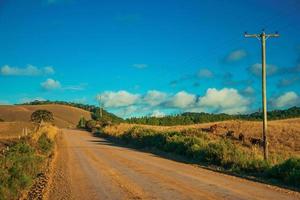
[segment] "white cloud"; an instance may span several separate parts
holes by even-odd
[[[235,62],[240,60],[247,56],[247,52],[245,50],[241,49],[233,51],[226,56],[225,59],[226,62]]]
[[[300,98],[295,92],[291,91],[290,91],[288,92],[287,92],[277,98],[276,98],[272,100],[271,99],[271,104],[276,107],[283,108],[281,107],[294,106],[300,103]]]
[[[27,67],[23,68],[16,67],[12,67],[8,65],[4,65],[4,66],[0,68],[0,74],[4,76],[32,76],[47,75],[54,74],[54,70],[53,67],[49,66],[41,68],[36,67],[32,65],[27,65]]]
[[[111,91],[107,91],[100,94],[97,97],[98,100],[102,101],[105,107],[109,107],[114,108],[128,106],[136,104],[140,99],[140,95],[136,94],[133,94],[123,90],[115,92]]]
[[[20,103],[27,103],[35,101],[45,101],[47,100],[42,97],[25,97],[19,100]]]
[[[133,105],[129,106],[120,108],[122,109],[118,111],[118,116],[122,116],[123,118],[127,118],[133,116],[131,115],[138,114],[139,112],[138,107]]]
[[[78,85],[73,85],[65,86],[61,89],[65,90],[80,91],[84,90],[87,85],[88,84],[80,84]]]
[[[230,88],[224,88],[220,90],[218,90],[214,88],[209,88],[204,96],[199,98],[199,99],[198,103],[200,107],[207,107],[212,109],[216,111],[217,112],[222,112],[230,114],[242,113],[247,111],[249,102],[249,100],[240,95],[236,89]]]
[[[278,87],[285,87],[297,84],[299,84],[300,80],[300,75],[297,75],[297,73],[294,73],[294,75],[290,77],[285,77],[279,80],[277,84]]]
[[[209,69],[200,69],[197,74],[197,77],[200,78],[212,78],[213,76],[212,70],[211,72]]]
[[[167,94],[166,93],[155,90],[152,90],[148,91],[143,100],[145,100],[143,101],[151,106],[156,106],[162,103],[166,100],[167,96]]]
[[[152,116],[162,116],[166,113],[189,111],[198,112],[221,112],[231,114],[244,113],[248,111],[248,107],[251,100],[239,94],[238,90],[231,88],[225,88],[218,90],[214,88],[209,88],[203,96],[198,98],[195,94],[184,91],[181,91],[175,94],[170,94],[156,90],[150,90],[145,94],[135,94],[124,90],[118,91],[107,91],[102,93],[97,96],[97,99],[102,101],[105,107],[116,114],[123,117],[143,116],[147,115]],[[245,88],[250,91],[253,88]]]
[[[138,69],[143,69],[148,67],[148,65],[146,64],[133,64],[133,68],[134,67]]]
[[[169,106],[179,108],[187,108],[193,106],[196,102],[196,95],[188,93],[184,91],[180,91],[172,97],[172,98],[168,103]]]
[[[248,69],[252,74],[257,76],[261,76],[262,72],[262,64],[258,63],[255,64],[248,68]],[[266,67],[267,71],[267,75],[269,76],[277,74],[279,71],[277,66],[275,65],[267,65]]]
[[[251,95],[255,93],[255,91],[253,87],[249,86],[247,87],[246,88],[242,90],[242,93],[246,95]]]
[[[154,110],[151,115],[151,117],[164,117],[165,115],[165,113],[164,113],[159,110]]]
[[[46,81],[41,83],[41,87],[46,90],[53,90],[61,88],[61,85],[59,81],[51,79],[47,79]]]
[[[56,73],[55,72],[52,66],[47,66],[43,68],[44,73],[48,75],[52,74]]]

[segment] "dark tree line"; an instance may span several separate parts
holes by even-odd
[[[255,121],[258,120],[262,120],[262,113],[258,112],[247,114],[232,115],[221,113],[222,114],[198,113],[187,112],[182,114],[176,115],[167,116],[158,118],[156,117],[141,117],[137,118],[135,117],[125,120],[129,123],[143,124],[156,125],[179,125],[196,124],[201,123],[214,122],[228,120],[234,120],[238,119],[243,120],[251,120]],[[300,107],[292,107],[285,110],[274,110],[268,112],[268,120],[274,120],[292,118],[300,117]]]

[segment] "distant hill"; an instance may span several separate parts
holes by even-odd
[[[125,120],[129,123],[141,124],[156,125],[181,125],[196,124],[201,123],[214,122],[228,120],[233,120],[237,119],[242,120],[249,120],[253,121],[262,120],[262,113],[258,112],[252,113],[250,114],[232,115],[222,113],[220,114],[200,113],[187,112],[178,115],[168,116],[158,118],[156,117],[146,117],[132,118]],[[300,117],[300,107],[294,107],[284,110],[274,110],[268,112],[268,120],[275,120],[292,118],[296,118]]]
[[[62,128],[71,127],[75,127],[77,124],[81,116],[85,117],[87,119],[91,119],[91,113],[85,110],[65,105],[50,104],[48,105],[0,105],[0,118],[4,120],[6,122],[29,122],[30,120],[31,115],[35,110],[42,109],[48,110],[53,113],[54,117],[54,122],[58,127]]]
[[[82,109],[87,111],[91,113],[93,118],[97,118],[99,114],[99,107],[95,106],[96,105],[91,105],[78,103],[62,101],[50,101],[46,100],[48,101],[35,101],[27,103],[21,104],[18,105],[50,105],[54,104],[59,105],[64,105],[71,106],[73,107]],[[103,116],[104,118],[117,123],[125,121],[121,118],[113,114],[108,112],[105,110],[103,110]],[[87,118],[84,116],[86,119],[90,119],[92,117]]]

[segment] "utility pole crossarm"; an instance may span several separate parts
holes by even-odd
[[[277,37],[281,36],[277,33],[273,34],[266,34],[266,37]]]
[[[246,33],[243,35],[247,38],[253,38],[251,37],[256,38],[260,37],[260,34],[250,34]]]

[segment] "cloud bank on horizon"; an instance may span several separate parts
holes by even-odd
[[[237,90],[233,88],[224,88],[219,90],[215,88],[208,88],[205,94],[200,96],[184,91],[180,91],[174,94],[167,93],[155,90],[150,90],[143,94],[131,93],[125,90],[115,91],[106,91],[97,95],[97,99],[106,109],[110,110],[119,115],[126,118],[134,116],[165,116],[165,115],[183,112],[201,112],[216,113],[239,114],[243,114],[251,111],[251,104],[253,100],[248,96],[244,96]],[[300,105],[300,97],[295,92],[290,91],[270,100],[270,105],[276,108],[283,108],[290,106]],[[246,88],[246,90],[251,90],[251,94],[253,92],[251,88]]]

